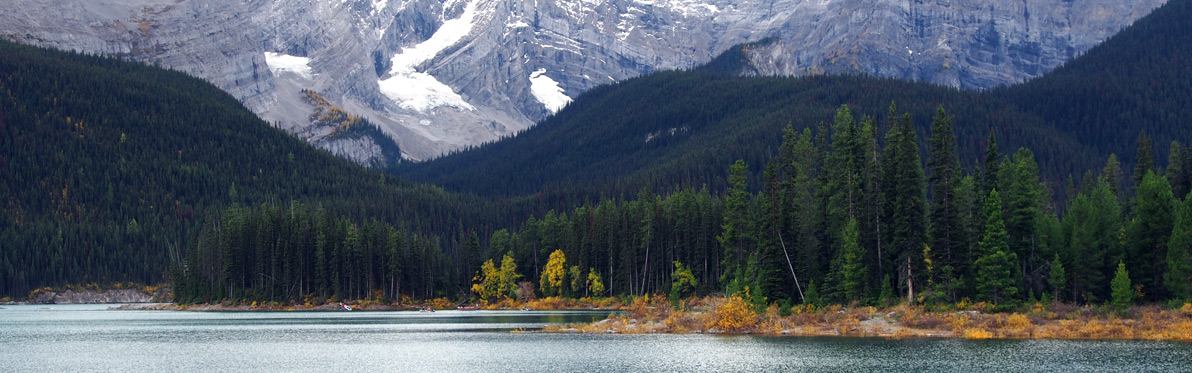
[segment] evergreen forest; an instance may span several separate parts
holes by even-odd
[[[979,93],[870,77],[740,78],[725,73],[731,57],[703,70],[662,72],[595,89],[578,97],[571,106],[518,136],[423,163],[398,165],[397,176],[340,160],[262,122],[225,92],[182,73],[125,61],[0,42],[0,280],[0,295],[19,297],[38,287],[93,282],[172,282],[177,302],[295,302],[332,299],[497,299],[528,295],[569,297],[709,293],[744,294],[755,303],[925,303],[971,301],[1010,307],[1026,300],[1048,298],[1077,303],[1192,300],[1192,150],[1186,119],[1192,93],[1187,47],[1192,38],[1189,1],[1175,0],[1056,72],[1024,84]]]

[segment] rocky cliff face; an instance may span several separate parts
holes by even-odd
[[[365,117],[397,141],[404,157],[416,160],[514,134],[556,111],[585,89],[657,70],[697,66],[735,44],[773,37],[778,41],[749,50],[753,74],[858,73],[923,80],[947,85],[979,89],[1017,82],[1043,73],[1101,41],[1164,2],[1160,0],[1025,0],[1018,2],[978,0],[415,0],[67,0],[49,4],[35,0],[11,0],[0,6],[0,34],[17,40],[68,49],[117,55],[175,68],[200,76],[225,89],[270,122],[363,164],[382,156],[372,140],[324,142],[308,118],[312,108],[301,99],[301,89],[312,89],[346,110]]]

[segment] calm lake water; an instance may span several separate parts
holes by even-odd
[[[549,325],[602,319],[608,312],[496,311],[372,312],[197,312],[108,310],[108,305],[0,306],[0,372],[127,371],[463,371],[640,372],[707,371],[711,372],[834,371],[1075,371],[1122,371],[1127,372],[1192,371],[1192,344],[1173,342],[1119,341],[982,341],[939,339],[886,340],[882,339],[677,335],[592,335],[535,333],[531,330]],[[513,333],[516,328],[532,332]]]

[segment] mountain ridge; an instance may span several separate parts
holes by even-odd
[[[598,88],[577,97],[571,106],[518,136],[427,162],[402,166],[401,174],[417,181],[435,183],[451,190],[500,195],[537,192],[543,185],[565,189],[600,183],[591,194],[627,195],[642,187],[666,188],[678,184],[713,182],[734,159],[746,159],[753,167],[754,180],[759,180],[761,161],[778,146],[777,136],[788,123],[799,129],[830,120],[839,104],[849,104],[855,112],[881,118],[892,101],[914,117],[922,140],[928,131],[925,121],[940,104],[956,117],[955,129],[962,162],[967,168],[980,159],[988,135],[994,130],[1002,146],[1034,148],[1047,180],[1057,190],[1066,178],[1101,166],[1110,153],[1116,153],[1128,166],[1133,160],[1134,141],[1143,129],[1156,139],[1160,156],[1172,140],[1186,141],[1192,135],[1179,121],[1192,105],[1192,78],[1182,68],[1192,60],[1178,51],[1192,48],[1191,30],[1179,22],[1186,21],[1187,1],[1173,1],[1054,73],[1014,86],[979,92],[890,79],[849,76],[820,76],[796,78],[742,78],[735,75],[750,63],[745,57],[758,43],[736,47],[701,69],[657,73]],[[647,175],[665,174],[666,181],[652,183]],[[618,147],[620,151],[590,150],[591,146]],[[650,138],[650,133],[665,131],[669,136]],[[676,167],[659,166],[656,162],[672,162]],[[754,146],[733,145],[733,141]]]
[[[988,4],[982,1],[782,0],[755,3],[726,0],[547,0],[531,2],[503,2],[491,0],[322,1],[310,0],[272,0],[259,2],[146,0],[69,1],[50,11],[38,0],[16,0],[3,7],[14,16],[0,20],[0,35],[41,45],[121,56],[175,68],[206,79],[227,90],[269,122],[296,134],[313,125],[306,117],[300,90],[310,89],[324,94],[333,104],[369,120],[397,142],[407,160],[424,160],[451,151],[518,133],[548,115],[563,102],[593,87],[654,71],[695,67],[737,44],[775,36],[777,41],[748,53],[759,75],[863,74],[920,80],[969,88],[989,88],[1035,76],[1100,42],[1165,0],[1031,0],[1020,3]],[[370,142],[342,150],[363,164],[384,158]]]

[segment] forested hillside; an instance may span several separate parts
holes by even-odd
[[[1098,166],[1109,153],[1116,153],[1127,168],[1134,164],[1134,140],[1143,129],[1155,140],[1157,154],[1166,154],[1168,143],[1192,135],[1185,119],[1192,116],[1192,58],[1192,29],[1188,1],[1174,1],[1049,75],[1020,85],[984,92],[963,91],[926,84],[855,76],[823,76],[799,78],[747,78],[725,73],[742,71],[741,50],[733,49],[701,70],[662,72],[590,90],[576,98],[567,109],[515,137],[427,162],[406,165],[398,172],[414,180],[484,195],[515,195],[539,192],[543,187],[588,195],[631,195],[643,185],[666,191],[677,185],[696,187],[707,184],[716,191],[725,189],[717,168],[739,158],[751,163],[750,181],[760,181],[765,157],[779,147],[777,133],[790,124],[797,130],[819,127],[841,103],[850,105],[859,114],[882,116],[892,101],[912,115],[917,133],[927,133],[926,120],[940,104],[954,115],[960,165],[970,170],[980,158],[984,140],[992,131],[1007,148],[1027,147],[1035,151],[1045,181],[1062,196],[1064,179]]]
[[[302,294],[393,299],[407,287],[455,289],[457,297],[498,301],[513,297],[634,295],[668,293],[675,297],[714,292],[745,295],[753,304],[833,303],[890,304],[902,299],[931,305],[980,302],[993,309],[1007,309],[1029,300],[1050,299],[1089,304],[1110,301],[1122,308],[1136,301],[1159,302],[1192,298],[1192,198],[1175,197],[1188,194],[1192,151],[1179,143],[1166,171],[1152,165],[1125,172],[1114,156],[1106,160],[1103,169],[1067,186],[1073,196],[1062,219],[1030,148],[1003,149],[998,137],[989,137],[980,168],[972,173],[960,168],[952,123],[957,119],[940,106],[932,118],[926,146],[922,150],[910,115],[889,106],[886,117],[857,116],[842,105],[823,130],[783,130],[781,146],[763,162],[764,176],[758,186],[747,182],[748,163],[740,159],[720,173],[730,187],[723,195],[689,187],[664,195],[642,188],[632,200],[608,199],[528,218],[516,229],[500,229],[489,235],[470,235],[459,245],[458,272],[436,257],[424,257],[426,241],[374,222],[360,227],[286,206],[227,211],[222,220],[207,225],[200,238],[199,254],[187,260],[192,275],[178,278],[184,301],[224,300],[299,301]],[[421,276],[430,271],[450,273],[443,281],[428,283]],[[1136,194],[1123,187],[1131,177],[1139,184]],[[1139,140],[1142,150],[1154,147],[1145,136]],[[294,279],[274,285],[273,275]]]
[[[522,136],[404,169],[402,173],[471,193],[458,194],[406,182],[334,158],[266,125],[216,88],[179,73],[103,58],[0,43],[0,197],[0,293],[19,296],[33,287],[68,283],[173,280],[180,302],[431,298],[499,300],[510,296],[728,293],[745,295],[755,304],[782,302],[883,304],[902,298],[924,303],[983,302],[1003,308],[1044,296],[1081,303],[1164,302],[1192,297],[1192,176],[1192,136],[1183,122],[1190,99],[1186,67],[1191,0],[1176,0],[1049,78],[986,93],[864,77],[739,78],[712,71],[665,72],[596,89]],[[1101,132],[1083,125],[1112,128],[1112,141],[1099,142]],[[1074,113],[1080,94],[1095,102]],[[1126,52],[1137,57],[1098,69]],[[1155,39],[1174,47],[1145,47]]]
[[[491,225],[509,213],[506,208],[477,198],[450,194],[434,187],[415,185],[378,172],[369,171],[321,151],[264,123],[229,95],[207,83],[178,72],[107,58],[46,50],[0,41],[0,171],[4,176],[0,181],[0,295],[25,296],[32,287],[129,281],[151,283],[166,281],[171,262],[178,262],[193,242],[204,222],[230,205],[289,204],[292,199],[360,223],[372,218],[397,225],[404,231],[438,237],[450,249],[466,230],[492,231]]]

